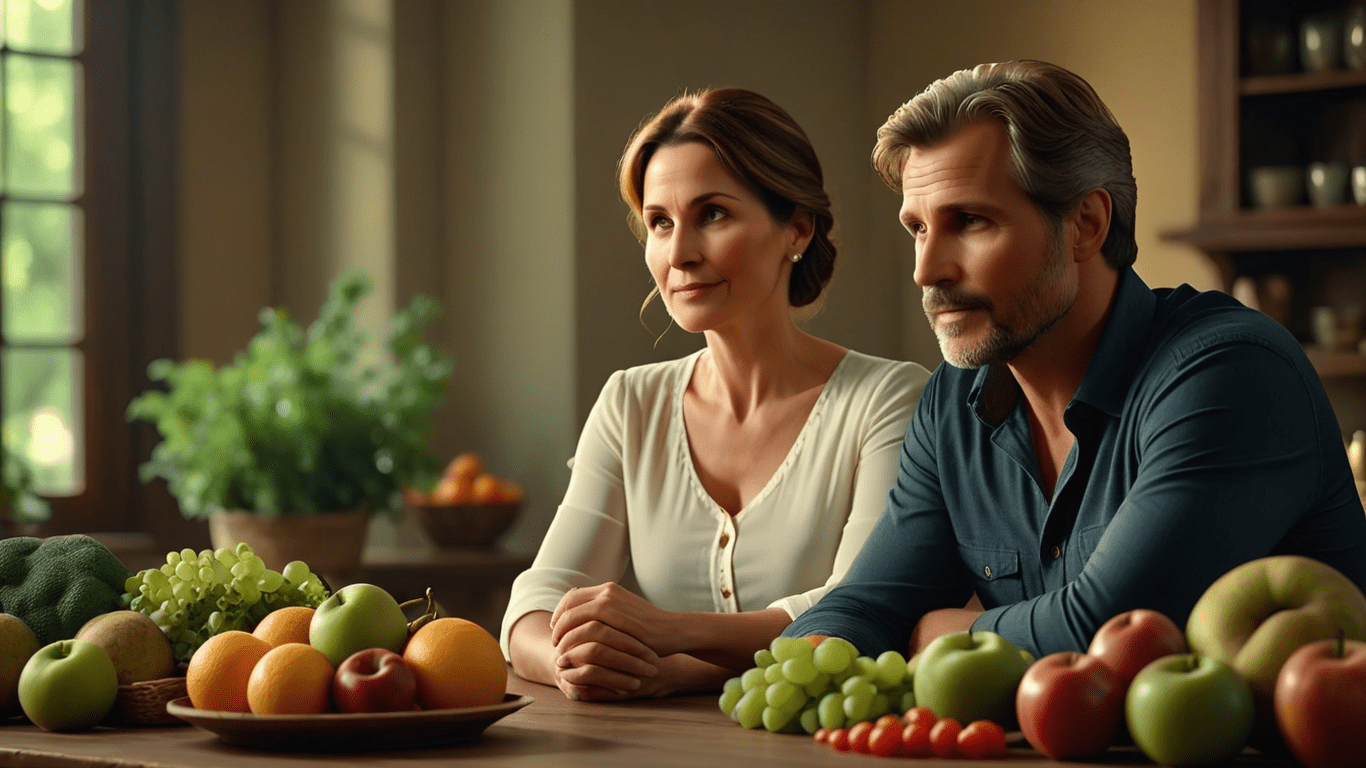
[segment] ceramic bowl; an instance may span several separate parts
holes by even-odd
[[[1259,208],[1278,208],[1300,204],[1304,200],[1305,186],[1305,170],[1303,166],[1296,165],[1257,166],[1250,170],[1248,176],[1249,196],[1253,204]]]
[[[501,503],[497,504],[451,504],[447,505],[431,504],[411,505],[407,508],[415,515],[438,548],[490,548],[508,531],[515,521],[520,510],[520,503]]]

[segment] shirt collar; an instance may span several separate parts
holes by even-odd
[[[1150,332],[1156,303],[1155,294],[1129,266],[1119,276],[1115,300],[1094,354],[1073,401],[1085,403],[1113,417],[1119,417]],[[969,406],[981,421],[992,427],[1000,424],[1018,402],[1019,388],[1007,366],[984,366],[977,373],[967,401]]]

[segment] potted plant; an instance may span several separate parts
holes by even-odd
[[[268,308],[261,312],[261,329],[231,363],[216,368],[204,360],[158,360],[149,365],[149,377],[167,387],[140,393],[129,405],[127,418],[152,421],[162,438],[140,470],[144,482],[163,477],[186,518],[208,518],[215,548],[244,541],[276,570],[292,559],[304,560],[318,573],[345,571],[358,563],[370,514],[403,515],[403,488],[430,482],[439,472],[424,440],[449,382],[452,363],[420,340],[421,330],[439,309],[436,300],[420,295],[394,317],[388,338],[389,365],[365,362],[366,335],[355,325],[354,310],[371,285],[363,275],[353,274],[335,280],[316,320],[305,331],[284,310]]]
[[[23,457],[11,450],[7,444],[0,447],[0,461],[3,465],[0,475],[0,537],[19,535],[32,535],[37,524],[51,518],[50,502],[33,492],[33,474]]]

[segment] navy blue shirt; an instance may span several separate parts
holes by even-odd
[[[1051,499],[1045,496],[1018,386],[1006,365],[964,370],[941,364],[923,391],[903,446],[900,468],[888,505],[843,582],[790,624],[784,635],[822,634],[847,638],[868,656],[891,648],[906,653],[911,631],[924,612],[963,605],[975,590],[986,609],[972,629],[994,631],[1037,656],[1062,650],[1085,651],[1097,627],[1114,615],[1140,606],[1161,611],[1183,628],[1191,608],[1209,584],[1238,564],[1272,554],[1300,554],[1324,561],[1366,590],[1366,518],[1351,475],[1341,433],[1318,376],[1293,336],[1273,320],[1218,292],[1200,293],[1189,287],[1152,290],[1126,268],[1095,354],[1063,418],[1075,439]]]

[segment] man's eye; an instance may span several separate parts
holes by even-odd
[[[960,222],[963,227],[968,227],[975,226],[986,221],[983,217],[973,214],[964,212],[960,214]]]

